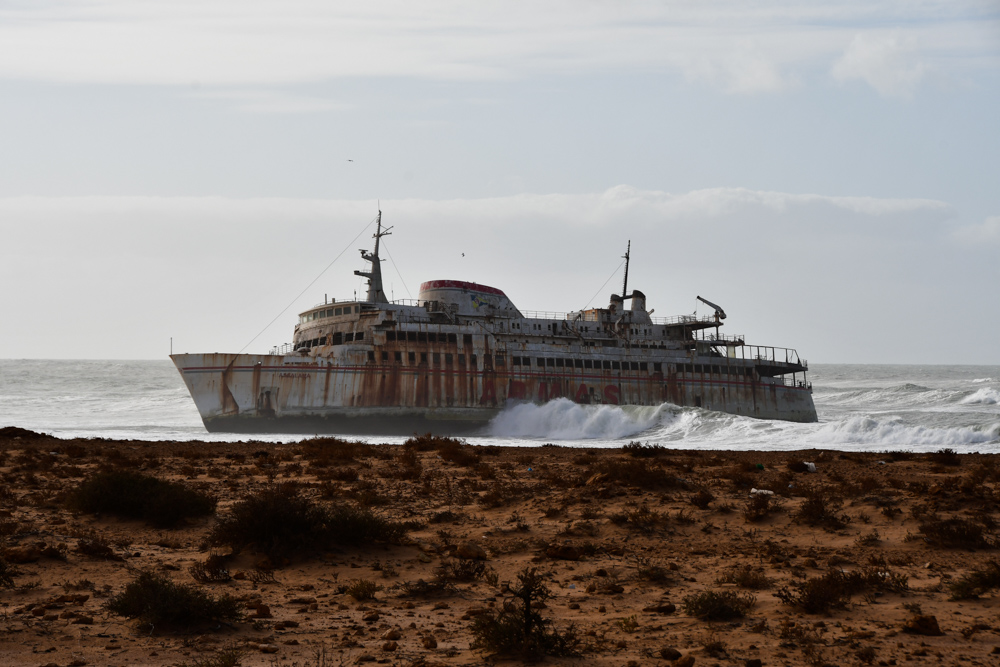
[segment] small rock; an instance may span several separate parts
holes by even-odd
[[[568,544],[561,544],[559,545],[550,545],[546,551],[546,556],[551,559],[575,561],[579,560],[582,555],[582,550],[578,547]]]
[[[661,657],[668,660],[675,660],[681,657],[681,653],[676,649],[672,647],[662,647],[659,652]]]
[[[912,617],[904,624],[903,631],[912,634],[917,634],[927,636],[940,636],[944,634],[940,629],[936,617],[932,615],[921,615]]]
[[[387,631],[382,635],[382,639],[391,641],[400,639],[402,635],[398,629],[393,628]]]
[[[366,612],[362,618],[363,621],[370,623],[376,622],[381,618],[378,612],[373,610],[373,611]]]
[[[745,659],[745,667],[762,667],[762,663],[761,659],[757,658],[750,659]]]
[[[577,603],[569,603],[568,608],[572,610],[576,610],[580,609],[580,605]]]
[[[397,642],[393,641],[386,641],[382,646],[382,650],[387,652],[391,652],[395,651],[398,647]]]
[[[425,635],[421,640],[422,646],[426,649],[436,649],[438,644],[436,638],[431,635]]]
[[[676,610],[676,606],[673,604],[668,602],[666,603],[661,603],[657,605],[647,607],[642,610],[645,612],[657,613],[664,614],[673,614]]]
[[[257,647],[262,653],[273,654],[279,652],[279,647],[274,644],[261,644]]]
[[[485,550],[480,546],[474,542],[470,541],[466,541],[459,545],[455,550],[454,554],[457,558],[480,560],[487,560],[488,556]]]
[[[357,658],[356,662],[357,664],[369,662],[375,662],[377,658],[373,655],[369,654],[362,654]]]
[[[686,655],[682,657],[673,661],[672,667],[692,667],[695,663],[695,658],[690,655]]]
[[[73,624],[84,625],[91,625],[94,621],[93,617],[89,616],[80,615],[75,618],[72,622]]]

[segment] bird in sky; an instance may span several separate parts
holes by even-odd
[[[346,161],[350,162],[354,162],[354,160],[353,159],[349,159]]]

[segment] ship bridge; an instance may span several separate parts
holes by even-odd
[[[512,318],[519,318],[523,316],[501,289],[470,282],[453,280],[433,280],[421,284],[418,300],[421,304],[431,303],[433,310],[450,312],[455,315],[478,317],[498,316]]]

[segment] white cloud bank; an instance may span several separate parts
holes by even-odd
[[[1000,244],[1000,216],[992,216],[987,218],[984,222],[978,225],[973,225],[961,227],[955,231],[955,236],[962,242],[975,245],[988,244]]]
[[[927,67],[920,59],[915,38],[894,32],[889,34],[860,34],[855,37],[841,58],[836,61],[831,71],[835,79],[842,82],[859,79],[866,82],[882,95],[886,97],[911,98],[926,73]]]
[[[954,69],[985,61],[997,67],[996,14],[988,4],[974,1],[945,3],[871,2],[814,3],[719,0],[712,2],[571,2],[566,0],[482,2],[377,0],[354,4],[301,0],[242,0],[153,2],[140,0],[54,1],[0,6],[0,78],[79,83],[241,86],[276,86],[323,81],[339,77],[414,77],[469,80],[521,77],[536,73],[591,73],[596,71],[665,70],[736,93],[771,92],[794,84],[802,68],[825,70],[838,58],[833,75],[843,79],[862,78],[884,94],[905,94],[921,81],[923,63],[912,64],[905,46],[918,39],[925,60],[944,60]],[[900,26],[890,42],[863,33],[888,25]]]

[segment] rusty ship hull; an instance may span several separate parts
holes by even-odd
[[[507,406],[525,402],[540,403],[561,399],[589,405],[654,406],[666,403],[759,418],[806,422],[817,421],[806,364],[793,349],[746,344],[742,337],[719,334],[726,314],[716,305],[697,297],[715,309],[714,315],[653,318],[645,308],[645,294],[627,291],[628,253],[622,295],[612,295],[609,307],[563,313],[521,312],[500,289],[463,281],[437,280],[423,283],[416,301],[389,301],[383,292],[379,264],[379,239],[386,234],[379,216],[374,253],[362,252],[372,271],[355,271],[370,280],[366,300],[327,301],[301,313],[290,345],[267,354],[171,354],[209,431],[300,433],[468,433],[481,429]]]

